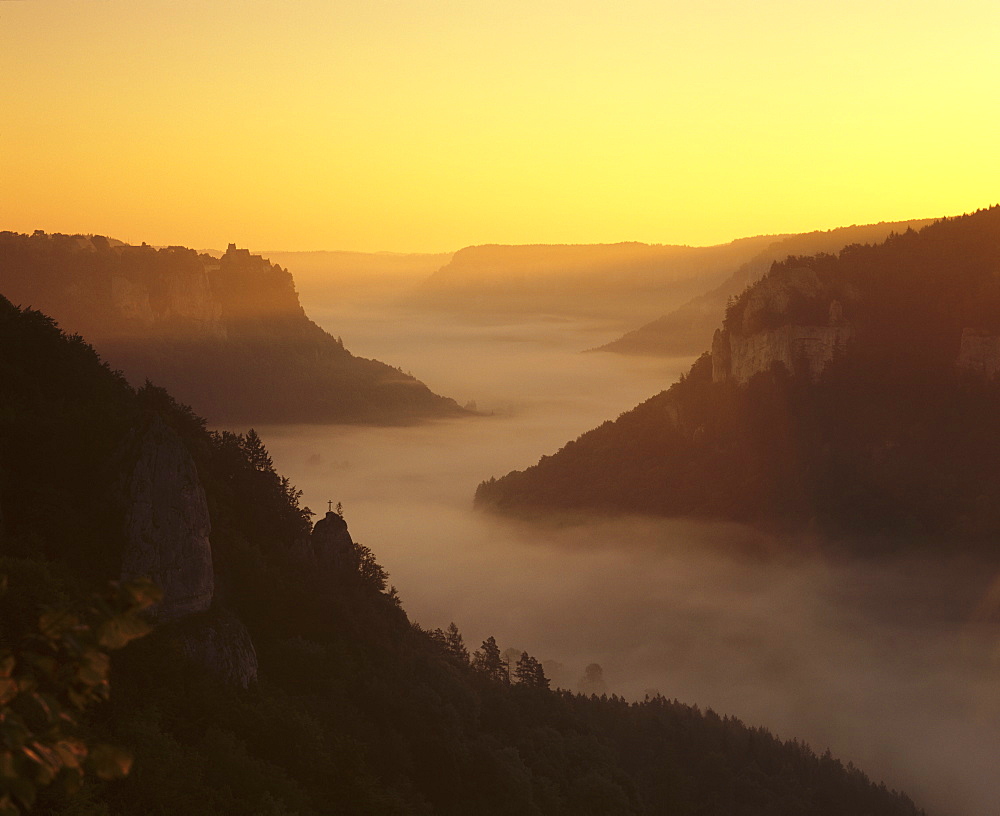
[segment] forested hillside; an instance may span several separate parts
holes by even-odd
[[[723,318],[728,302],[766,274],[773,263],[791,256],[812,255],[818,253],[836,253],[846,245],[883,242],[891,233],[920,228],[930,224],[930,219],[845,227],[824,231],[817,231],[778,238],[736,269],[719,286],[692,299],[671,312],[593,350],[638,355],[677,356],[699,353],[709,345],[712,334]]]
[[[134,385],[150,379],[216,422],[339,422],[392,424],[463,413],[452,400],[436,395],[411,375],[378,361],[356,357],[303,313],[289,272],[234,245],[219,259],[181,247],[130,246],[98,236],[28,235],[5,232],[0,233],[0,293],[16,304],[41,309],[68,331],[85,335],[113,367],[123,371]]]
[[[838,254],[791,258],[772,266],[769,274],[732,303],[708,353],[702,356],[680,382],[619,417],[587,433],[533,467],[482,483],[477,492],[477,505],[499,511],[532,514],[559,511],[633,512],[749,521],[767,526],[817,529],[854,535],[945,536],[989,541],[1000,528],[1000,479],[995,464],[1000,456],[1000,382],[1000,207],[892,236],[881,245],[849,245]]]
[[[79,815],[156,813],[213,814],[633,814],[917,814],[909,799],[874,784],[855,768],[741,722],[661,697],[633,704],[614,697],[585,698],[551,690],[536,661],[525,652],[510,673],[492,637],[470,656],[456,627],[431,633],[410,622],[375,555],[352,539],[342,517],[333,511],[313,527],[294,487],[276,473],[258,435],[210,432],[202,419],[154,386],[135,389],[105,366],[82,340],[62,334],[47,317],[0,300],[0,569],[8,588],[0,598],[0,663],[6,671],[26,658],[45,608],[69,608],[126,571],[122,561],[155,551],[149,570],[165,584],[152,632],[113,654],[110,700],[91,707],[73,737],[88,744],[107,743],[135,755],[130,774],[116,782],[89,775],[79,791],[66,787],[71,774],[37,775],[35,813]],[[41,716],[27,686],[13,696],[7,682],[0,702],[6,722]],[[0,799],[8,813],[28,810],[24,779],[3,766]],[[174,575],[170,560],[180,545],[210,547],[210,560]],[[3,749],[30,764],[43,755],[4,730]],[[78,682],[51,661],[34,666],[64,688]],[[148,520],[168,520],[171,535],[159,536]],[[206,588],[193,604],[185,592]],[[52,616],[42,616],[43,629],[52,633]]]

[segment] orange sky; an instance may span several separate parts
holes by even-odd
[[[714,243],[745,235],[960,213],[1000,201],[1000,5],[994,1],[811,0],[595,2],[444,0],[240,2],[26,0],[0,3],[0,229],[103,233],[135,242],[223,248],[228,242],[266,248],[440,251],[478,243],[597,242]]]

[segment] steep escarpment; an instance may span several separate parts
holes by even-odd
[[[24,235],[0,232],[0,292],[13,302],[42,309],[67,330],[87,337],[110,363],[136,384],[151,379],[217,422],[345,422],[400,423],[433,416],[457,415],[462,412],[453,401],[436,395],[414,377],[381,362],[356,357],[305,315],[288,271],[232,245],[220,259],[181,247],[130,246],[96,236]]]
[[[712,345],[713,380],[746,383],[757,373],[770,371],[777,364],[791,372],[801,372],[813,380],[818,379],[827,365],[838,355],[843,355],[854,334],[854,325],[846,319],[842,301],[836,298],[810,268],[796,268],[791,271],[779,268],[748,290],[741,304],[740,319],[728,321],[726,326],[715,333]],[[850,295],[852,304],[857,293],[841,292],[842,297]]]
[[[849,246],[838,254],[787,259],[732,303],[711,347],[680,382],[622,416],[586,434],[530,468],[482,483],[475,498],[479,506],[510,513],[588,512],[633,512],[717,518],[852,534],[986,539],[1000,530],[1000,480],[994,464],[1000,456],[1000,437],[995,420],[1000,407],[1000,386],[995,375],[1000,324],[1000,208],[993,208],[892,237],[879,246]]]
[[[911,800],[874,783],[854,768],[760,728],[658,696],[641,703],[549,691],[543,674],[514,684],[488,666],[482,650],[471,664],[459,631],[427,632],[408,620],[384,571],[369,550],[353,541],[343,517],[331,512],[313,527],[294,487],[276,473],[258,435],[208,432],[202,420],[155,386],[134,390],[79,340],[62,335],[46,317],[0,300],[0,374],[6,387],[0,405],[0,573],[9,579],[9,591],[0,595],[0,649],[37,635],[38,609],[53,599],[74,597],[120,573],[123,555],[137,545],[154,573],[175,588],[163,602],[183,605],[178,618],[161,622],[152,633],[114,654],[110,700],[81,725],[78,738],[120,746],[134,754],[133,770],[126,780],[109,784],[89,777],[78,792],[53,785],[40,790],[38,813],[92,816],[156,812],[236,814],[505,814],[517,812],[571,816],[672,813],[681,816],[758,816],[772,811],[811,815],[863,812],[878,816],[921,816]],[[196,560],[187,578],[173,574],[169,537],[192,537],[175,545]],[[204,535],[210,535],[213,591],[207,602]],[[156,520],[164,520],[171,536],[158,536]]]

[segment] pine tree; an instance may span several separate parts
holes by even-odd
[[[549,680],[545,677],[543,667],[539,661],[525,652],[522,652],[521,656],[517,663],[515,670],[515,676],[519,685],[536,688],[549,688]]]
[[[481,649],[475,651],[472,658],[472,664],[475,669],[491,679],[501,682],[509,682],[509,677],[507,669],[503,661],[500,650],[494,637],[490,636],[482,644]]]
[[[464,663],[468,663],[469,659],[469,654],[462,637],[455,623],[451,622],[444,636],[444,645],[449,654],[460,660]]]
[[[247,457],[249,463],[255,470],[263,472],[273,472],[273,462],[266,449],[263,442],[255,430],[251,428],[241,440],[241,445]]]

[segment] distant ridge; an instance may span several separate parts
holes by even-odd
[[[414,306],[474,315],[547,314],[560,316],[601,317],[631,322],[639,315],[648,314],[681,302],[717,283],[734,268],[780,236],[760,236],[709,247],[654,245],[632,242],[612,244],[590,244],[486,245],[466,247],[456,252],[449,262],[427,278],[408,300]]]
[[[391,424],[465,413],[454,401],[434,394],[419,380],[379,361],[356,357],[304,314],[289,271],[232,244],[219,259],[182,247],[130,246],[98,236],[48,235],[39,231],[31,235],[0,232],[0,292],[14,303],[45,310],[66,330],[84,335],[113,367],[121,369],[135,384],[150,378],[215,422],[337,422]]]
[[[679,356],[696,354],[708,347],[714,330],[721,321],[729,299],[738,296],[746,287],[766,274],[772,263],[783,260],[790,255],[807,255],[823,252],[835,252],[850,244],[882,242],[891,232],[904,232],[907,228],[919,229],[933,222],[928,219],[851,226],[786,236],[772,236],[773,241],[754,256],[744,262],[716,288],[695,297],[672,312],[647,323],[617,339],[588,351],[604,351],[630,355]]]

